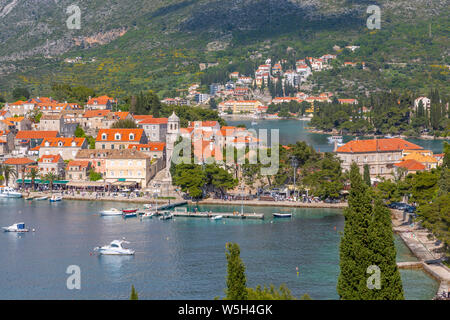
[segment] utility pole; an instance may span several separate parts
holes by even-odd
[[[293,155],[291,158],[291,164],[294,170],[294,198],[295,202],[297,200],[296,197],[296,170],[298,166],[298,161]]]

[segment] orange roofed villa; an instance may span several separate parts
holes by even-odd
[[[413,173],[424,170],[428,170],[436,167],[439,160],[435,157],[431,151],[422,149],[422,147],[399,138],[391,138],[389,139],[355,140],[349,142],[342,146],[337,148],[335,152],[342,162],[342,167],[344,171],[348,171],[353,161],[358,165],[362,174],[364,170],[364,165],[368,165],[370,170],[370,174],[372,178],[378,177],[383,178],[393,178],[399,168],[405,168],[408,173]]]

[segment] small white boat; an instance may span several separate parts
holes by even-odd
[[[169,212],[165,212],[160,216],[160,220],[168,220],[173,218],[173,214]]]
[[[288,218],[292,217],[292,214],[290,213],[273,213],[273,216],[276,218]]]
[[[143,205],[144,209],[151,209],[152,208],[152,204],[145,204]]]
[[[251,124],[253,126],[257,125],[259,123],[255,121],[252,121]]]
[[[218,215],[211,217],[211,220],[220,220],[224,217],[221,215]]]
[[[14,190],[13,188],[5,186],[0,186],[0,198],[21,198],[22,196],[22,194],[21,193]]]
[[[338,135],[334,135],[332,136],[331,136],[327,138],[329,143],[332,144],[336,142],[338,143],[342,143],[343,141],[343,137]]]
[[[53,195],[49,200],[51,202],[57,202],[62,201],[62,196],[57,195]]]
[[[20,232],[18,233],[24,232],[28,232],[29,230],[25,228],[25,224],[22,222],[14,224],[11,226],[7,227],[3,227],[3,230],[6,232]]]
[[[122,211],[115,208],[110,208],[112,209],[102,211],[101,214],[101,216],[118,216],[122,215]]]
[[[130,243],[124,240],[114,240],[108,245],[102,247],[98,247],[94,248],[94,251],[96,251],[101,255],[134,255],[135,251],[130,249],[124,248],[122,246],[123,243]]]
[[[145,212],[142,216],[141,214],[141,219],[150,218],[151,218],[156,214],[153,212]]]
[[[47,200],[48,198],[48,196],[44,196],[35,198],[33,199],[37,201]]]

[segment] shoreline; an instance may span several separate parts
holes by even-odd
[[[443,257],[441,254],[436,252],[434,254],[431,252],[441,248],[441,245],[436,245],[436,241],[431,241],[427,238],[432,235],[430,231],[426,229],[417,227],[417,224],[412,227],[404,223],[402,211],[391,209],[393,226],[394,233],[398,234],[410,252],[419,260],[415,262],[411,262],[411,267],[416,268],[420,268],[439,283],[439,287],[435,297],[439,296],[443,293],[449,292],[450,280],[450,269],[441,262],[431,264],[426,262],[430,260],[437,260]],[[407,265],[407,262],[402,264]]]
[[[216,199],[207,199],[196,202],[198,201],[187,200],[188,205],[241,205],[242,203],[246,206],[258,206],[265,207],[269,206],[280,207],[318,208],[341,209],[347,207],[347,202],[335,203],[316,202],[308,203],[288,201],[271,201],[249,200],[236,200],[232,201]],[[158,199],[158,201],[152,198],[140,197],[136,198],[114,197],[110,196],[96,197],[86,193],[87,194],[71,195],[63,194],[62,197],[67,200],[96,201],[111,201],[118,202],[141,203],[149,203],[168,204],[169,202],[167,199]],[[33,197],[50,196],[50,193],[44,192],[37,192],[33,193],[22,193],[24,199],[33,196]],[[180,197],[175,197],[175,199],[170,199],[170,204],[172,202],[186,201]],[[53,192],[53,194],[59,194],[59,192]]]
[[[417,136],[396,135],[396,137],[398,137],[404,139],[409,139],[430,140],[450,140],[450,136],[444,137],[438,137],[425,135]],[[316,134],[333,135],[340,135],[339,131],[334,129],[331,131],[327,131],[319,129],[311,128],[307,130],[307,132]],[[368,134],[349,134],[349,136],[362,137],[384,137],[384,135]]]

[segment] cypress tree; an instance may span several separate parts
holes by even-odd
[[[353,163],[350,170],[351,189],[349,195],[348,206],[344,211],[345,224],[344,227],[344,233],[341,239],[340,248],[340,273],[337,286],[337,291],[341,299],[348,300],[354,300],[363,299],[363,294],[366,289],[367,268],[370,264],[367,234],[372,212],[371,198],[368,185],[363,181],[357,165]]]
[[[240,249],[238,244],[234,243],[227,243],[226,248],[229,252],[226,252],[226,256],[228,264],[227,267],[227,280],[226,299],[231,300],[247,300],[248,296],[246,285],[245,266],[240,257]]]
[[[365,164],[364,166],[364,170],[363,177],[365,183],[370,187],[371,185],[370,173],[370,169],[368,165],[369,164]]]
[[[385,207],[381,200],[378,196],[375,201],[373,213],[368,232],[369,248],[371,256],[369,262],[373,265],[377,266],[380,270],[380,289],[365,290],[362,298],[373,300],[404,300],[401,276],[396,263],[396,252],[389,208]]]
[[[138,294],[135,289],[134,285],[132,285],[130,297],[130,300],[138,300]]]

